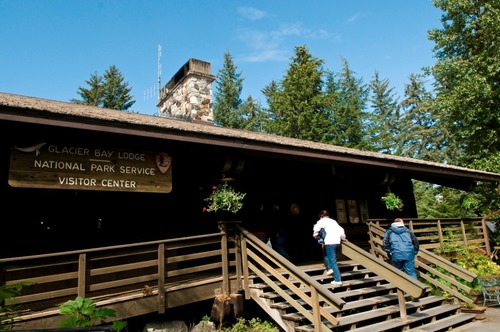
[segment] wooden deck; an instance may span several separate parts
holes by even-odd
[[[321,263],[296,266],[275,252],[246,230],[234,226],[229,230],[222,226],[221,232],[190,237],[68,252],[3,259],[0,264],[2,284],[8,286],[24,282],[31,282],[14,301],[6,301],[6,305],[16,305],[19,314],[15,319],[14,329],[55,328],[62,317],[58,312],[61,304],[78,296],[95,299],[97,306],[115,310],[117,319],[125,320],[153,313],[163,314],[169,309],[213,299],[217,296],[238,294],[258,304],[285,332],[354,331],[387,331],[412,330],[439,331],[466,325],[474,320],[474,315],[462,313],[456,303],[449,303],[442,297],[430,296],[427,286],[402,273],[379,257],[347,241],[342,247],[342,256],[348,259],[340,262],[343,284],[337,287],[330,285],[332,277],[323,274],[324,270]],[[446,267],[460,278],[471,278],[471,274],[456,267]],[[371,235],[376,250],[382,230],[377,224]],[[418,262],[419,275],[423,277],[427,267]],[[426,259],[438,264],[445,262],[427,254]],[[459,296],[459,290],[452,290]],[[409,301],[416,298],[420,301]]]

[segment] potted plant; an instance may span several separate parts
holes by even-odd
[[[387,192],[381,199],[383,203],[385,203],[386,208],[389,210],[393,210],[402,211],[404,205],[403,202],[400,197],[395,194],[391,192]]]
[[[212,192],[208,197],[204,199],[208,205],[202,208],[204,212],[220,212],[218,211],[226,212],[234,214],[238,212],[243,206],[243,200],[247,193],[242,193],[237,191],[230,185],[226,182],[212,187]]]

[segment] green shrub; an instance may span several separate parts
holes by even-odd
[[[104,308],[97,308],[95,300],[83,298],[79,296],[74,300],[70,300],[60,306],[60,315],[68,315],[69,317],[60,321],[60,327],[87,327],[92,326],[100,320],[104,320],[110,317],[116,317],[114,309]],[[118,320],[113,322],[113,331],[120,331],[127,326],[127,322]]]
[[[473,245],[469,246],[454,244],[445,244],[440,247],[435,249],[434,252],[439,255],[445,257],[451,262],[462,268],[472,272],[479,276],[486,275],[495,275],[500,274],[500,266],[494,262],[483,252]],[[464,295],[470,297],[474,295],[481,294],[481,287],[477,281],[469,282],[459,279],[457,280],[471,289],[470,294],[465,294],[461,289],[460,292]],[[436,288],[432,284],[425,282],[431,289],[433,295],[438,295],[446,297],[452,297],[448,293]],[[442,283],[451,288],[453,288],[451,284],[435,275],[427,273],[432,279],[438,280]],[[437,266],[433,267],[445,275],[450,276],[449,272]]]
[[[31,282],[22,282],[14,285],[4,286],[6,285],[0,286],[0,318],[1,316],[0,330],[9,330],[13,328],[13,319],[18,316],[17,310],[20,308],[15,304],[10,305],[5,305],[5,300],[13,300],[17,296],[21,295],[22,289],[27,286],[35,284]]]
[[[273,324],[267,321],[263,321],[259,318],[254,318],[247,320],[243,318],[239,318],[235,324],[228,328],[223,331],[228,332],[279,332],[279,328]]]

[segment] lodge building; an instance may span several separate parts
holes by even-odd
[[[321,251],[312,236],[312,227],[320,210],[326,208],[345,229],[349,240],[362,248],[368,246],[367,221],[371,219],[418,218],[411,180],[418,180],[468,191],[478,182],[500,182],[500,175],[466,168],[254,132],[218,127],[213,124],[210,64],[191,58],[162,89],[158,117],[0,92],[1,167],[0,190],[5,211],[2,221],[2,241],[0,259],[119,245],[201,235],[218,230],[218,221],[228,217],[202,211],[212,187],[229,178],[236,189],[246,194],[242,210],[230,217],[251,232],[263,231],[273,234],[278,226],[286,229],[286,248],[293,263],[321,261]],[[388,211],[380,198],[387,192],[394,192],[403,199],[403,211]]]

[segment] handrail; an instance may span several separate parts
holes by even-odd
[[[426,271],[432,275],[430,276],[423,272],[421,272],[417,275],[437,288],[439,288],[448,293],[458,300],[470,304],[474,303],[472,299],[462,294],[459,290],[461,290],[469,295],[472,289],[456,279],[459,278],[471,283],[472,283],[477,276],[476,274],[460,267],[426,249],[421,249],[417,257],[416,264],[417,269],[420,270]],[[432,265],[438,266],[449,273],[449,275],[443,273],[439,270],[434,268]],[[439,281],[439,279],[431,276],[437,276],[449,283],[452,287],[447,286],[446,284]]]
[[[178,238],[159,240],[144,242],[135,243],[131,243],[120,245],[101,247],[85,249],[42,254],[35,255],[12,257],[4,258],[0,258],[0,263],[4,263],[25,260],[31,260],[43,258],[59,257],[77,254],[101,252],[114,250],[121,249],[127,249],[149,245],[153,245],[166,244],[180,242],[194,242],[198,240],[222,236],[223,234],[221,231],[216,233],[212,233]]]
[[[405,273],[399,270],[392,265],[382,260],[374,260],[373,255],[361,248],[348,241],[343,241],[341,247],[341,253],[356,262],[378,275],[384,278],[399,289],[405,292],[409,295],[415,298],[419,298],[429,291],[428,286],[411,277]]]
[[[366,251],[347,241],[343,241],[340,248],[342,254],[365,267],[374,273],[382,277],[395,286],[397,289],[398,300],[401,320],[407,319],[405,293],[415,298],[420,298],[426,293],[430,293],[430,289],[424,284],[382,260],[374,259],[374,256]]]
[[[421,248],[432,250],[433,249],[439,247],[445,243],[457,245],[467,245],[471,244],[476,247],[484,249],[487,255],[491,255],[491,246],[489,240],[489,231],[486,222],[487,218],[496,213],[494,213],[483,218],[476,217],[474,218],[448,218],[426,219],[418,219],[408,218],[404,220],[407,225],[415,234],[419,240]],[[389,228],[392,221],[385,219],[368,219],[367,224],[375,224],[383,228]]]
[[[91,298],[113,290],[126,294],[132,291],[142,292],[142,287],[148,286],[157,297],[159,314],[164,312],[166,295],[170,288],[167,283],[180,285],[188,282],[189,278],[199,280],[201,275],[217,275],[222,292],[227,295],[232,292],[230,278],[237,283],[237,290],[243,290],[247,299],[256,294],[250,292],[251,275],[258,276],[302,315],[314,325],[315,332],[330,331],[329,325],[338,326],[340,313],[345,304],[344,300],[270,248],[261,240],[236,223],[232,225],[219,225],[221,232],[186,237],[38,255],[6,258],[0,258],[1,285],[11,285],[25,281],[32,281],[36,283],[23,290],[23,294],[15,299],[17,304],[29,305],[36,302],[38,307],[43,302],[61,303],[78,295]],[[341,249],[342,254],[382,277],[398,288],[398,296],[402,318],[406,318],[406,307],[404,303],[404,293],[418,299],[428,291],[428,287],[403,273],[384,261],[387,257],[381,246],[381,239],[386,230],[370,221],[369,229],[371,248],[369,253],[350,242],[343,242]],[[455,279],[473,281],[475,275],[422,248],[416,262],[418,275],[434,285],[436,281],[425,276],[425,270],[447,281],[456,289],[441,287],[456,298],[466,302],[468,298],[459,293],[471,291]],[[432,268],[432,264],[445,267],[452,277],[447,276]],[[106,298],[106,305],[115,299]],[[297,294],[300,300],[294,298],[291,293]]]
[[[421,246],[415,262],[416,270],[418,276],[434,286],[452,295],[457,300],[468,303],[473,303],[473,300],[461,293],[460,290],[466,294],[470,294],[471,288],[459,281],[458,278],[469,282],[473,282],[477,275],[472,272],[462,268],[439,256],[426,249]],[[382,228],[378,222],[368,222],[370,242],[371,247],[370,252],[378,258],[383,261],[388,259],[387,253],[383,250],[382,243],[382,239],[385,233],[386,229]],[[436,266],[446,270],[446,274],[433,267]],[[451,287],[440,281],[439,278],[449,283]],[[431,276],[437,276],[437,278]],[[430,277],[427,273],[431,275]]]
[[[242,253],[244,288],[247,299],[251,296],[249,276],[251,272],[258,276],[308,320],[312,323],[317,331],[329,329],[323,324],[323,318],[335,326],[339,323],[338,318],[332,316],[321,302],[334,308],[333,312],[341,310],[344,305],[344,301],[315,280],[269,248],[265,243],[243,228],[239,227],[239,231],[242,235]],[[405,293],[415,298],[419,298],[430,291],[428,286],[400,271],[391,265],[381,260],[374,259],[373,255],[350,242],[343,241],[341,247],[341,253],[345,256],[358,263],[378,275],[383,277],[398,288],[398,298],[401,316],[404,320],[406,316]],[[312,308],[312,316],[309,310],[286,293],[281,286],[285,286],[296,294],[304,301],[306,305]],[[277,269],[284,271],[290,275],[287,280]],[[298,280],[301,288],[294,285],[290,280]],[[276,279],[282,284],[278,285],[272,278]]]
[[[241,250],[242,258],[245,295],[247,299],[251,296],[250,287],[250,271],[259,277],[308,320],[312,323],[316,332],[330,330],[323,321],[323,318],[334,326],[339,324],[339,320],[330,313],[327,308],[330,307],[335,311],[341,310],[345,304],[345,301],[307,274],[270,248],[261,240],[243,228],[237,227],[241,235]],[[285,290],[280,287],[282,285],[292,291],[297,295],[305,302],[305,306],[289,295]],[[284,277],[281,271],[286,271],[289,275],[288,279]],[[300,286],[296,286],[292,281],[298,281]]]

